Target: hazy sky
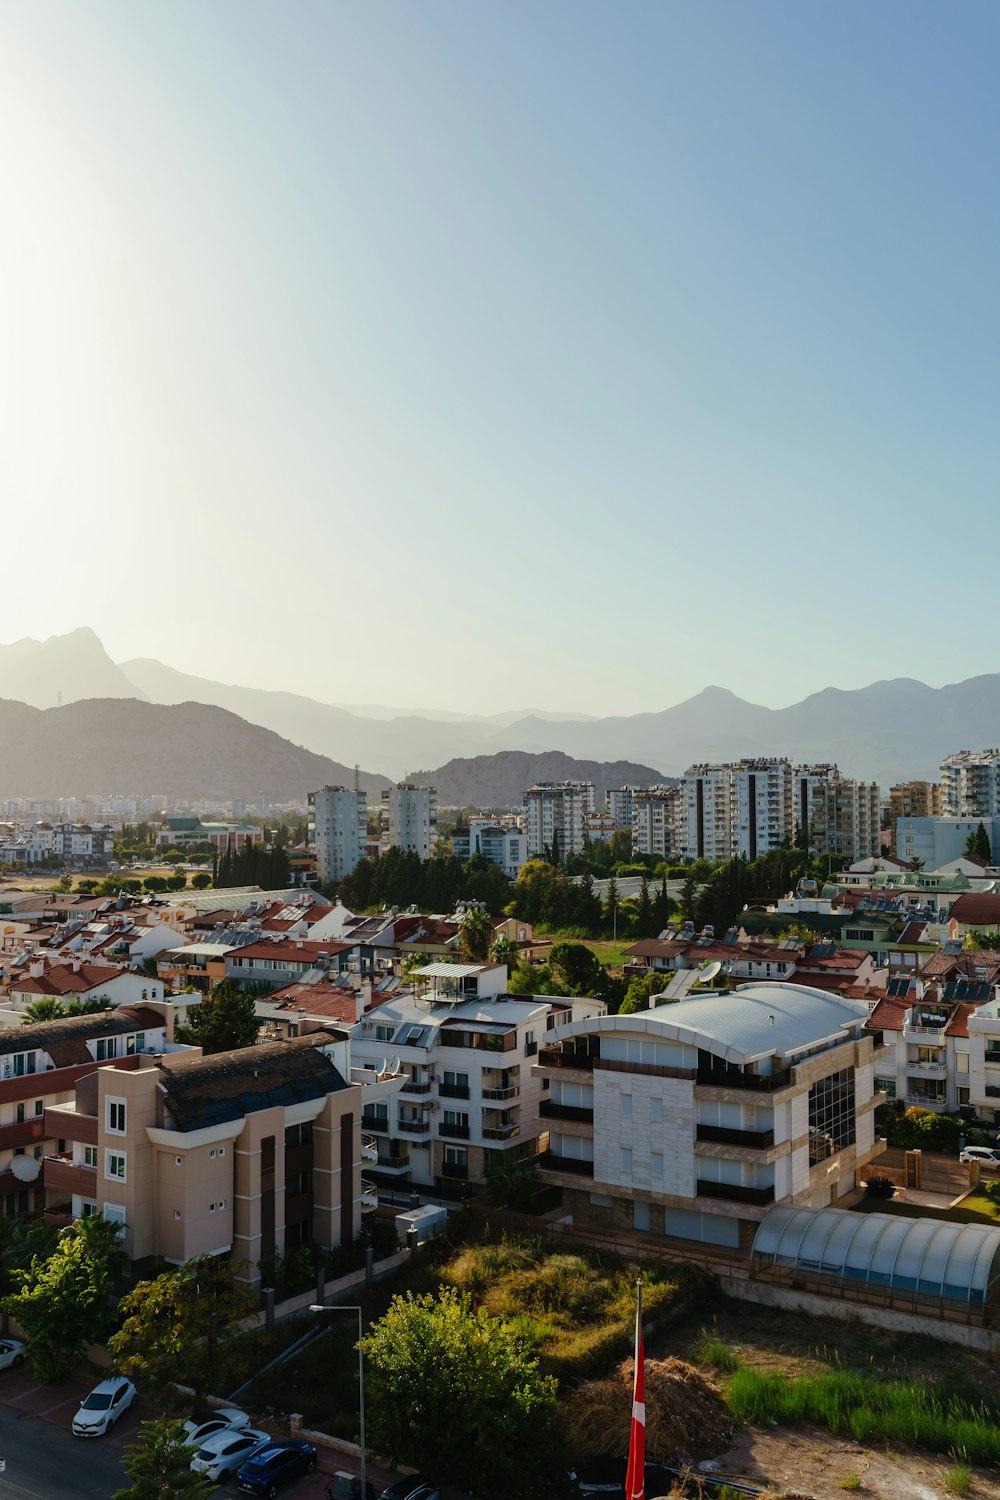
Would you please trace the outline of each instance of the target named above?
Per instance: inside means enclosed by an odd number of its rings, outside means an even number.
[[[115,658],[152,654],[188,671],[332,699],[489,710],[527,705],[598,713],[663,708],[714,682],[775,706],[817,688],[908,674],[937,684],[1000,668],[988,615],[1000,527],[1000,89],[1000,8],[995,1],[812,0],[447,0],[272,0],[0,0],[0,483],[4,584],[0,639],[94,625]]]

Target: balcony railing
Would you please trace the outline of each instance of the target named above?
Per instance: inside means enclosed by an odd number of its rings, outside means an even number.
[[[539,1113],[541,1117],[574,1121],[593,1125],[594,1115],[593,1108],[564,1105],[551,1100],[542,1100],[539,1106]]]
[[[398,1126],[400,1132],[412,1135],[424,1135],[429,1133],[431,1127],[429,1119],[425,1118],[408,1120],[399,1119]]]
[[[439,1126],[439,1135],[443,1137],[466,1140],[470,1138],[470,1128],[468,1124],[448,1123],[442,1122]]]
[[[775,1196],[774,1184],[760,1187],[755,1187],[697,1179],[697,1192],[699,1196],[757,1205],[764,1205],[774,1202]]]
[[[520,1096],[520,1085],[511,1085],[503,1088],[483,1088],[482,1093],[482,1099],[496,1101],[513,1099]]]
[[[425,1095],[431,1092],[432,1086],[432,1082],[425,1080],[415,1080],[411,1078],[404,1082],[402,1086],[401,1092],[414,1095]]]
[[[577,1158],[561,1156],[550,1151],[542,1152],[539,1158],[539,1165],[542,1170],[564,1172],[579,1176],[585,1176],[592,1177],[594,1172],[594,1162]]]
[[[395,1171],[409,1168],[409,1156],[401,1153],[388,1153],[379,1157],[376,1164],[379,1169],[390,1171]]]
[[[468,1167],[467,1163],[460,1163],[444,1161],[441,1167],[441,1175],[451,1178],[466,1181],[468,1177]]]
[[[439,1086],[439,1092],[440,1096],[445,1098],[470,1099],[470,1087],[465,1085],[441,1083]]]
[[[774,1145],[773,1130],[755,1131],[726,1127],[698,1124],[696,1128],[696,1139],[701,1142],[727,1144],[742,1146],[752,1149],[766,1149]]]
[[[484,1126],[482,1130],[483,1138],[491,1140],[505,1140],[517,1137],[520,1133],[520,1126],[516,1122],[497,1126]]]
[[[362,1129],[377,1134],[389,1134],[388,1116],[374,1115],[362,1112]]]
[[[587,1071],[592,1071],[594,1064],[594,1058],[588,1054],[572,1052],[565,1052],[553,1047],[541,1047],[538,1053],[538,1063],[543,1066],[558,1068],[569,1068]]]
[[[43,1159],[43,1180],[45,1188],[68,1194],[79,1194],[87,1198],[94,1198],[96,1194],[97,1173],[96,1168],[74,1163],[71,1157],[50,1156]]]
[[[372,1138],[363,1138],[361,1145],[361,1154],[362,1160],[374,1163],[378,1160],[378,1141]]]
[[[702,1086],[741,1089],[757,1092],[774,1092],[790,1085],[792,1081],[792,1071],[788,1069],[768,1075],[750,1073],[733,1070],[728,1071],[698,1068],[696,1077],[697,1085]]]

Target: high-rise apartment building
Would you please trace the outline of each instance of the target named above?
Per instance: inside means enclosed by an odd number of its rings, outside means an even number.
[[[833,862],[842,865],[879,854],[881,850],[881,807],[878,783],[867,783],[837,776],[820,785],[816,793],[813,816],[810,826],[810,848],[817,854],[831,856]]]
[[[318,880],[323,884],[341,880],[353,871],[365,852],[367,829],[367,810],[364,792],[337,786],[327,786],[309,795],[309,804],[314,824],[314,839]]]
[[[435,789],[402,783],[381,792],[380,841],[382,851],[395,847],[416,852],[422,860],[430,859],[436,837],[437,809],[437,795]]]
[[[727,859],[740,856],[753,860],[770,850],[791,844],[794,832],[792,769],[787,758],[770,759],[749,759],[727,764],[698,764],[689,768],[683,779],[686,808],[686,854],[692,858]]]
[[[819,763],[794,767],[793,775],[794,811],[795,833],[800,841],[809,837],[817,819],[817,802],[831,782],[840,780],[840,773],[836,764]]]
[[[524,820],[528,857],[541,856],[547,850],[561,859],[569,854],[582,851],[586,836],[584,824],[586,817],[594,811],[594,791],[592,782],[566,781],[558,783],[538,783],[526,792],[524,798]]]
[[[888,819],[892,826],[899,817],[936,817],[942,814],[941,784],[920,780],[912,780],[889,787]]]
[[[988,819],[1000,815],[1000,749],[993,748],[977,752],[962,750],[946,757],[941,763],[941,814],[952,817]]]
[[[635,796],[639,789],[633,786],[625,786],[621,788],[611,788],[606,791],[606,811],[613,817],[615,829],[624,829],[632,827],[634,800]]]
[[[665,858],[680,853],[684,846],[686,833],[686,803],[682,788],[656,785],[636,790],[632,805],[632,846],[634,852]]]

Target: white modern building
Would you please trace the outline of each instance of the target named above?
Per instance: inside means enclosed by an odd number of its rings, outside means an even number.
[[[682,788],[656,785],[636,790],[632,802],[632,847],[634,852],[665,858],[681,852],[686,842],[686,801]]]
[[[962,857],[970,834],[975,833],[982,821],[996,858],[1000,856],[1000,816],[982,816],[900,817],[896,824],[896,853],[898,858],[908,862],[919,859],[924,870],[936,871]]]
[[[364,855],[367,835],[367,810],[364,792],[339,786],[327,786],[309,795],[309,804],[314,826],[314,842],[317,865],[317,877],[321,884],[339,881],[351,873]]]
[[[941,799],[942,813],[947,817],[980,820],[989,820],[1000,816],[1000,749],[993,748],[977,752],[962,750],[944,758],[941,764]]]
[[[533,1070],[548,1086],[541,1105],[541,1119],[549,1128],[549,1145],[540,1162],[544,1178],[563,1187],[564,1210],[579,1224],[748,1248],[758,1223],[773,1203],[830,1206],[854,1189],[860,1173],[884,1147],[875,1134],[874,1064],[881,1051],[865,1029],[867,1006],[802,986],[756,982],[731,994],[708,995],[634,1013],[573,1020],[549,1030]]]
[[[728,859],[739,856],[753,860],[773,849],[790,845],[794,835],[794,821],[792,767],[786,758],[772,759],[749,759],[727,764],[700,764],[690,767],[683,778],[687,818],[685,853],[691,858]]]
[[[595,811],[593,783],[586,781],[566,781],[555,783],[539,782],[524,794],[524,824],[527,837],[528,858],[542,856],[547,850],[560,859],[570,854],[581,852],[586,839],[585,819]]]
[[[429,859],[433,851],[436,838],[437,798],[435,789],[402,783],[381,792],[380,842],[382,851],[394,847],[415,852],[423,860]]]
[[[510,879],[516,878],[527,857],[527,836],[517,820],[499,819],[470,819],[468,826],[455,830],[451,837],[452,855],[467,860],[478,854],[497,864]]]

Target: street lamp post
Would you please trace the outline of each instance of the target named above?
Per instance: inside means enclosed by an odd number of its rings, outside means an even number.
[[[328,1316],[343,1313],[356,1313],[358,1322],[359,1413],[360,1469],[360,1500],[368,1500],[367,1484],[365,1426],[365,1404],[362,1307],[355,1305],[336,1305],[328,1307],[322,1304],[311,1304],[309,1310],[313,1316]]]

